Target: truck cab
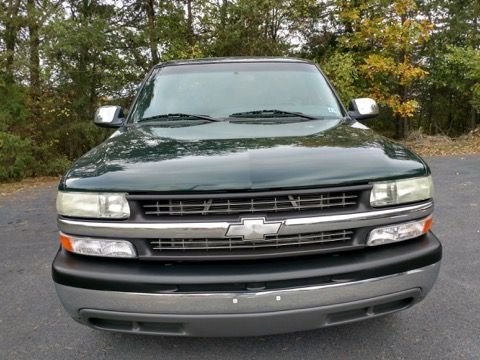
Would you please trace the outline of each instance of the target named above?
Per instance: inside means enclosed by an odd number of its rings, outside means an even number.
[[[378,115],[377,102],[367,98],[353,99],[346,109],[326,77],[314,63],[301,59],[279,58],[217,58],[166,62],[154,67],[147,75],[127,115],[117,106],[101,106],[94,117],[98,126],[115,128],[113,135],[76,161],[59,183],[57,205],[60,246],[51,270],[57,293],[72,319],[96,329],[132,333],[183,336],[238,336],[261,335],[307,330],[372,318],[412,307],[428,294],[438,275],[442,253],[441,244],[431,230],[433,211],[433,183],[428,165],[417,154],[377,134],[360,122]]]

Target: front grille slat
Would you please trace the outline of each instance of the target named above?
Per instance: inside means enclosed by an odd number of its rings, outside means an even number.
[[[145,211],[145,215],[205,215],[206,211],[202,210],[195,210],[187,211],[183,210],[177,211],[174,210],[170,211],[161,211],[163,210],[158,211]],[[235,211],[240,212],[239,209],[228,209],[226,213],[224,210],[209,210],[207,214],[225,214],[223,213],[231,214]],[[249,213],[262,212],[269,212],[271,209],[264,209],[258,208],[253,211],[243,211],[244,213],[251,212]],[[276,207],[273,212],[292,210],[292,208],[288,207]],[[301,210],[318,209],[318,206],[311,205],[313,206],[302,206]],[[328,204],[323,206],[323,209],[336,207],[337,205]],[[350,203],[345,203],[345,206],[353,205],[357,204],[352,202]]]
[[[259,191],[233,192],[210,192],[132,194],[128,194],[128,200],[133,203],[134,217],[146,221],[166,223],[199,222],[225,222],[236,225],[243,224],[246,219],[264,219],[264,223],[283,221],[300,216],[310,217],[354,213],[360,211],[371,187],[367,184],[341,187]],[[274,257],[282,257],[360,249],[364,246],[359,240],[359,231],[350,229],[313,232],[309,233],[299,229],[298,233],[267,235],[262,240],[252,240],[251,236],[244,235],[249,239],[245,239],[237,235],[217,234],[213,238],[209,238],[208,232],[202,235],[200,227],[196,235],[178,234],[163,235],[160,229],[156,239],[143,239],[148,249],[145,256],[160,259],[185,259],[189,260],[204,259],[220,260],[225,259],[250,259]]]
[[[275,198],[277,200],[269,201],[254,201],[254,199],[251,199],[247,202],[236,202],[229,200],[223,203],[221,202],[215,202],[214,206],[233,206],[231,205],[245,206],[249,205],[252,206],[265,205],[269,205],[274,204],[273,208],[279,204],[291,204],[296,207],[298,203],[311,202],[316,202],[322,205],[328,205],[324,203],[325,199],[321,197],[319,198],[310,198],[303,199],[290,197],[288,200],[279,200]],[[209,199],[211,200],[195,203],[190,204],[183,202],[185,201],[180,201],[180,207],[185,206],[204,206],[211,207],[213,199]],[[347,199],[355,199],[358,197],[354,195],[349,195],[345,196],[341,196],[331,197],[327,200],[340,200],[339,206],[343,204]],[[145,207],[151,207],[153,208],[158,206],[163,207],[173,207],[171,199],[169,205],[163,205],[159,203],[142,205]]]
[[[162,245],[158,245],[158,242],[155,242],[155,245],[151,245],[153,250],[162,250],[160,251],[169,250],[223,250],[244,249],[267,248],[271,248],[287,246],[292,246],[311,245],[320,243],[324,243],[340,241],[346,241],[350,239],[349,237],[345,237],[334,240],[328,241],[309,241],[290,243],[283,244],[281,243],[266,244],[262,245],[257,243],[255,244],[242,244],[242,242],[228,241],[228,240],[223,244],[209,245],[203,246],[202,243],[197,241],[194,245],[189,244],[185,248],[183,243],[178,247],[165,247]]]
[[[305,211],[317,211],[337,209],[347,209],[357,207],[359,199],[359,192],[334,192],[332,193],[319,193],[295,194],[282,196],[260,197],[253,196],[242,198],[229,198],[227,193],[224,198],[191,199],[179,200],[174,199],[162,200],[140,200],[140,204],[145,216],[178,216],[199,215],[203,216],[214,215],[230,215],[264,213],[271,213]]]
[[[333,231],[307,234],[285,235],[271,235],[262,240],[254,241],[247,241],[238,237],[211,239],[187,239],[183,238],[179,239],[159,239],[150,241],[151,250],[164,252],[173,251],[199,251],[226,250],[230,251],[239,250],[251,250],[259,248],[263,249],[285,247],[296,247],[303,246],[320,245],[324,244],[330,246],[337,244],[347,246],[351,244],[354,234],[352,230],[344,230],[340,231]]]

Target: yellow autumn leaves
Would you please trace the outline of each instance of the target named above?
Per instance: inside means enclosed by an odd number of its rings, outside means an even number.
[[[418,107],[418,103],[410,89],[412,84],[426,76],[427,72],[422,65],[422,60],[414,57],[415,51],[427,41],[432,31],[432,26],[427,19],[417,15],[415,2],[411,0],[383,1],[382,0],[360,2],[340,1],[341,9],[339,18],[345,25],[345,34],[340,40],[343,47],[347,50],[357,54],[356,59],[360,78],[364,79],[369,96],[376,98],[380,103],[389,107],[393,114],[405,118],[413,117]]]

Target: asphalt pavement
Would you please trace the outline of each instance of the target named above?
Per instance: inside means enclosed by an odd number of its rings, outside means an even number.
[[[242,338],[179,338],[116,334],[97,331],[78,324],[68,317],[56,296],[50,273],[50,265],[58,246],[55,209],[56,184],[49,184],[0,198],[0,359],[267,359],[480,359],[480,156],[458,156],[427,159],[434,175],[435,189],[435,220],[433,229],[444,245],[444,258],[439,278],[433,290],[423,302],[406,311],[389,316],[352,324],[306,332],[264,337]]]

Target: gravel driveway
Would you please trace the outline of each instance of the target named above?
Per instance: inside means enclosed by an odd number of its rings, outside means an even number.
[[[50,275],[50,265],[57,249],[54,203],[56,186],[51,184],[0,198],[0,290],[0,359],[244,359],[480,359],[480,156],[427,158],[432,168],[436,187],[436,205],[434,231],[444,244],[444,258],[438,282],[426,300],[410,310],[395,315],[364,322],[307,332],[265,337],[216,339],[153,337],[105,333],[86,328],[76,323],[67,316],[57,299]]]

